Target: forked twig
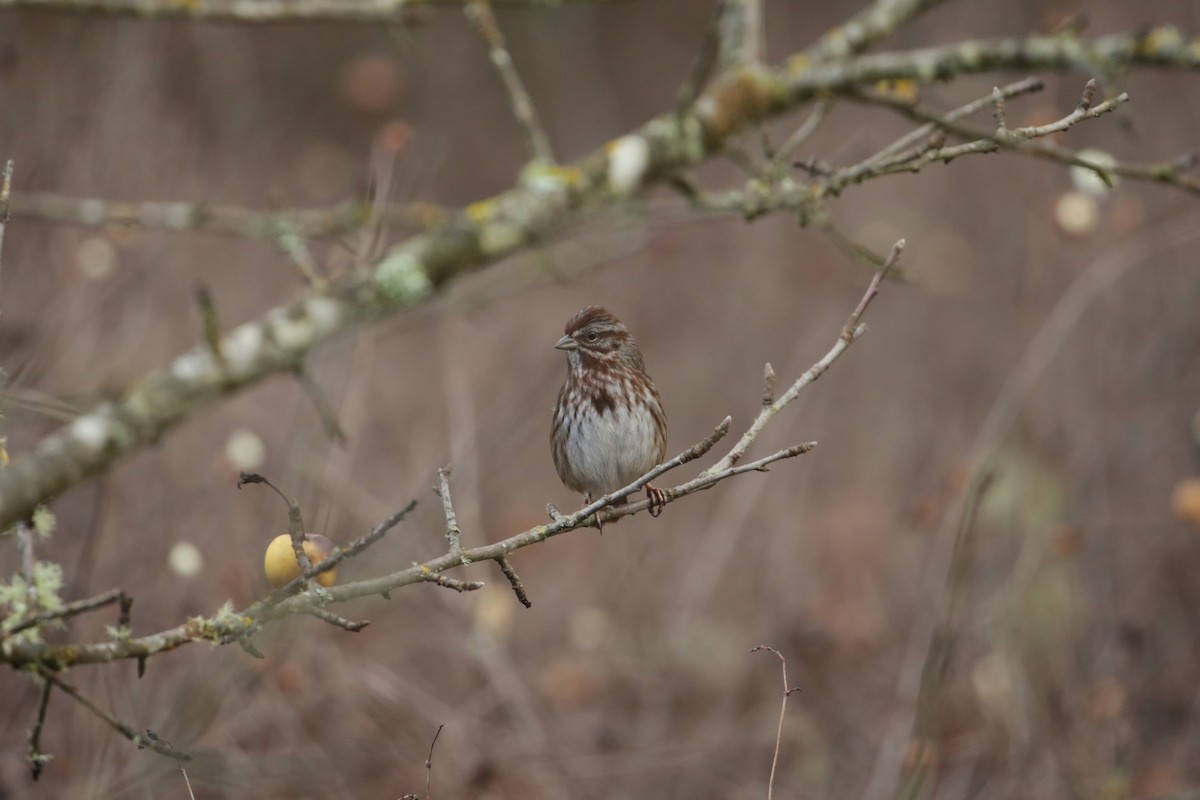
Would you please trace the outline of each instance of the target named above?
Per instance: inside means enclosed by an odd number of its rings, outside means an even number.
[[[719,461],[703,473],[702,476],[714,476],[729,469],[738,463],[766,424],[796,397],[803,388],[816,381],[843,352],[867,330],[860,321],[868,306],[878,292],[881,282],[897,263],[906,243],[901,239],[894,246],[882,269],[873,277],[860,301],[849,317],[832,349],[817,363],[799,377],[785,393],[771,404],[763,407],[754,421],[734,447]]]
[[[770,774],[767,796],[768,800],[773,800],[773,788],[781,745],[787,701],[790,694],[800,690],[789,686],[786,668],[786,659],[776,648],[766,645],[760,645],[752,648],[750,652],[767,651],[774,653],[781,663],[782,676],[784,689],[782,698],[774,752]]]
[[[426,774],[426,800],[432,800],[431,789],[431,775],[433,762],[432,761],[434,748],[442,730],[445,725],[440,723],[431,742],[428,756],[425,762]]]

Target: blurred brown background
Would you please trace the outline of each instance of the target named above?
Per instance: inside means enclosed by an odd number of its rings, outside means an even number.
[[[880,252],[904,235],[913,284],[887,286],[869,315],[870,333],[763,434],[755,453],[815,438],[817,451],[605,530],[577,532],[513,556],[534,604],[521,609],[492,564],[455,573],[490,585],[473,596],[420,586],[338,609],[373,624],[356,636],[303,617],[272,628],[255,639],[267,659],[196,645],[154,658],[140,681],[133,663],[73,669],[68,677],[120,717],[198,755],[187,769],[197,798],[397,797],[425,791],[425,756],[441,724],[431,777],[436,798],[745,798],[765,796],[780,702],[779,662],[749,648],[770,643],[786,655],[792,685],[775,788],[780,797],[890,797],[909,747],[906,720],[940,581],[935,542],[958,496],[979,428],[1024,358],[1046,363],[1000,440],[999,474],[980,511],[956,649],[943,692],[927,797],[1144,797],[1200,784],[1200,532],[1172,513],[1174,487],[1200,470],[1193,416],[1200,407],[1200,275],[1195,256],[1200,209],[1194,196],[1128,182],[1095,203],[1095,223],[1068,234],[1054,214],[1072,181],[1057,165],[994,154],[854,187],[831,205],[837,224]],[[631,211],[458,285],[431,310],[392,320],[322,350],[311,363],[349,438],[336,446],[296,381],[277,377],[185,422],[160,443],[56,501],[59,530],[37,553],[63,564],[71,598],[119,587],[135,596],[134,633],[144,634],[263,595],[261,551],[287,523],[278,499],[255,487],[239,490],[226,445],[250,432],[266,447],[262,471],[300,500],[310,526],[344,543],[415,496],[422,502],[412,519],[341,573],[344,581],[401,568],[445,549],[434,471],[449,462],[466,542],[494,541],[543,520],[546,501],[574,508],[548,457],[549,412],[565,366],[552,346],[569,314],[591,302],[611,307],[635,332],[668,407],[672,453],[692,444],[728,413],[739,431],[758,410],[764,361],[788,383],[828,349],[869,276],[825,238],[782,215],[756,222]],[[16,158],[16,189],[120,199],[226,202],[254,207],[321,206],[355,195],[390,167],[396,202],[468,203],[511,185],[526,153],[483,45],[461,13],[442,9],[403,31],[340,23],[242,27],[0,12],[0,157]],[[6,232],[0,300],[0,362],[12,378],[3,424],[14,459],[56,425],[199,341],[193,287],[207,284],[226,328],[259,315],[301,288],[292,264],[267,244],[206,234],[59,226],[20,218]],[[670,106],[702,40],[710,4],[681,0],[499,12],[499,20],[560,158],[575,158]],[[60,694],[53,696],[42,746],[55,757],[35,785],[23,760],[38,693],[24,674],[0,674],[0,798],[185,798],[184,781],[169,761],[135,749]],[[1197,75],[1140,72],[1118,82],[1134,99],[1125,112],[1075,127],[1063,143],[1103,148],[1131,161],[1164,161],[1196,147],[1200,107]],[[888,48],[1044,30],[1072,8],[1032,1],[950,4],[903,30]],[[840,106],[799,155],[852,164],[908,129],[885,112]],[[770,60],[795,52],[860,5],[767,3]],[[1171,22],[1193,35],[1200,27],[1192,2],[1090,3],[1090,34]],[[1086,75],[1047,76],[1047,92],[1009,103],[1009,125],[1059,118],[1075,106]],[[368,236],[312,245],[319,261],[336,272],[370,255]],[[929,87],[923,99],[947,109],[1014,75]],[[180,541],[199,547],[204,568],[192,578],[173,573],[167,556]],[[74,620],[63,640],[101,639],[113,611]],[[1079,312],[1053,338],[1034,338],[1063,301]],[[743,179],[727,161],[702,171],[712,187]],[[413,136],[389,163],[399,123]],[[10,575],[17,555],[6,542],[0,564]],[[770,127],[780,142],[798,116]]]

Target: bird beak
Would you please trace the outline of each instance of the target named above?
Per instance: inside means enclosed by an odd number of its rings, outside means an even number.
[[[566,350],[572,350],[577,348],[578,346],[577,342],[569,336],[565,335],[554,344],[555,349]]]

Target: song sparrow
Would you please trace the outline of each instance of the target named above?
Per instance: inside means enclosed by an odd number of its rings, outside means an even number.
[[[626,486],[663,461],[666,445],[666,419],[656,387],[646,371],[641,351],[625,325],[600,306],[588,306],[576,314],[566,325],[565,334],[554,346],[568,353],[568,373],[557,398],[551,434],[552,455],[560,479],[568,487],[584,495],[586,503]],[[646,485],[652,515],[658,516],[665,502],[665,492]],[[613,505],[625,504],[628,498],[620,498]]]

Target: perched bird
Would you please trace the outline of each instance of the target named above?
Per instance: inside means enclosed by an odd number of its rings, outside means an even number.
[[[557,472],[565,486],[584,495],[586,503],[624,487],[663,461],[666,448],[666,419],[658,391],[646,371],[642,353],[627,327],[601,306],[587,306],[570,319],[555,347],[567,352],[568,370],[556,402],[551,433],[552,453]],[[657,516],[667,499],[663,491],[646,485],[652,515]],[[620,498],[613,505],[625,504],[628,498]]]

